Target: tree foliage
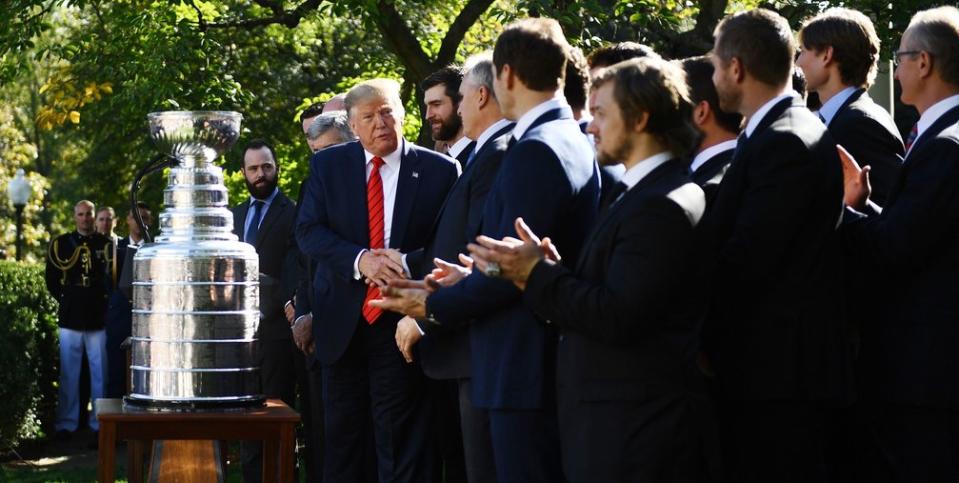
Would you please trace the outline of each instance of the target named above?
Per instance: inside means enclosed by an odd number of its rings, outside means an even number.
[[[422,95],[416,84],[430,72],[490,46],[504,23],[525,15],[559,18],[571,42],[588,50],[606,42],[633,40],[651,44],[669,57],[701,54],[710,48],[714,26],[728,12],[764,6],[780,11],[798,28],[804,18],[833,3],[860,8],[875,19],[888,53],[912,13],[926,2],[862,0],[839,2],[728,0],[443,0],[8,0],[0,4],[0,99],[4,100],[0,115],[0,154],[4,161],[0,183],[18,166],[27,169],[40,195],[28,209],[30,250],[40,256],[45,238],[69,226],[72,204],[82,198],[116,207],[123,214],[132,175],[155,151],[146,138],[145,115],[151,111],[175,109],[237,110],[244,114],[241,145],[253,138],[264,138],[275,145],[281,167],[281,186],[294,197],[307,168],[308,152],[296,116],[313,101],[342,92],[359,79],[380,75],[404,80],[408,135],[428,142],[419,118]],[[234,149],[224,157],[232,202],[247,196],[238,169],[242,149]],[[142,198],[158,206],[165,180],[157,176],[144,182]],[[10,236],[0,236],[0,246],[10,246]]]

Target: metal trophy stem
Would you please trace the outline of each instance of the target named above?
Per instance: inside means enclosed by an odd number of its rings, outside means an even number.
[[[154,242],[139,249],[134,259],[131,392],[125,399],[126,404],[156,409],[188,410],[241,408],[262,405],[266,399],[260,394],[260,374],[255,362],[256,331],[260,318],[258,298],[258,258],[253,246],[242,242],[232,233],[233,217],[228,209],[222,169],[211,164],[213,160],[233,145],[239,136],[241,114],[233,112],[203,111],[152,112],[148,116],[150,137],[159,148],[177,159],[179,165],[171,169],[164,195],[165,208],[159,217],[161,233]]]

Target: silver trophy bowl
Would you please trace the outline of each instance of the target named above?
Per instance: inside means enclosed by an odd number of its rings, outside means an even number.
[[[166,111],[147,114],[149,125],[149,135],[159,150],[178,159],[183,166],[191,166],[200,161],[212,163],[214,159],[233,146],[239,136],[239,131],[242,115],[236,112],[226,111]]]
[[[174,111],[148,114],[150,138],[167,154],[177,159],[179,166],[171,168],[164,194],[165,208],[159,216],[161,232],[156,241],[139,249],[134,259],[131,392],[124,400],[128,405],[164,410],[218,410],[262,405],[259,368],[256,363],[256,333],[260,318],[258,294],[258,257],[252,245],[240,242],[233,232],[233,216],[227,207],[228,199],[222,169],[212,164],[213,160],[232,146],[239,136],[241,114],[233,112],[207,111]]]

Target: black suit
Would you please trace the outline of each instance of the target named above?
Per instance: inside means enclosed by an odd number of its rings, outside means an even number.
[[[707,205],[711,204],[713,200],[724,175],[734,154],[734,150],[731,149],[719,152],[706,161],[690,174],[690,179],[702,188],[704,192]]]
[[[451,396],[458,409],[453,418],[443,418],[441,414],[435,414],[440,418],[444,435],[455,432],[462,441],[454,443],[447,438],[444,446],[451,448],[460,445],[465,454],[466,470],[471,482],[495,481],[495,468],[487,432],[488,420],[485,413],[474,408],[470,396],[470,353],[469,332],[466,327],[446,328],[425,323],[419,323],[426,335],[416,347],[423,371],[432,379],[455,380],[451,395],[444,386],[439,387],[434,401],[444,402]],[[451,189],[433,228],[431,239],[423,249],[408,253],[407,260],[413,279],[421,279],[434,268],[433,258],[437,258],[456,263],[458,254],[467,253],[466,244],[474,240],[479,234],[486,198],[499,170],[514,124],[510,123],[489,138],[467,165],[467,158],[476,143],[472,143],[465,151],[463,173]],[[462,426],[462,433],[450,430],[454,422],[457,430]]]
[[[261,318],[258,330],[258,356],[263,394],[272,397],[278,397],[292,407],[296,405],[296,385],[305,390],[305,365],[293,342],[291,332],[282,308],[292,295],[289,287],[284,283],[289,240],[296,210],[294,203],[282,193],[278,192],[266,212],[261,214],[262,219],[254,246],[259,257],[259,290]],[[243,467],[244,481],[261,481],[261,445],[257,443],[243,443]],[[245,242],[245,223],[251,203],[250,199],[232,209],[234,220],[233,232]]]
[[[696,458],[698,430],[694,421],[690,392],[698,387],[694,366],[704,303],[687,298],[688,283],[699,265],[694,259],[694,228],[706,207],[701,189],[688,181],[683,163],[676,158],[655,168],[600,216],[590,232],[574,272],[557,264],[539,262],[531,273],[524,296],[525,303],[539,316],[563,329],[558,348],[558,388],[560,429],[564,473],[571,482],[615,481],[646,482],[698,481]]]
[[[959,129],[959,106],[948,111],[920,135],[906,158],[900,175],[882,211],[863,218],[854,213],[842,228],[847,253],[874,283],[874,291],[865,303],[877,307],[872,321],[861,329],[860,376],[863,405],[869,422],[868,443],[879,445],[878,459],[866,462],[871,481],[922,482],[959,481],[959,467],[956,456],[959,451],[959,387],[956,383],[959,361],[955,343],[959,338],[959,285],[956,280],[959,273]]]
[[[779,101],[762,119],[750,137],[741,140],[702,225],[712,245],[708,254],[715,263],[715,272],[710,281],[714,297],[706,328],[707,350],[719,379],[721,416],[727,467],[734,481],[822,481],[825,477],[822,448],[827,407],[848,404],[852,397],[851,349],[844,316],[840,248],[836,226],[842,211],[843,179],[835,143],[824,127],[797,97]]]
[[[858,89],[844,102],[828,125],[828,130],[838,145],[842,145],[856,160],[862,166],[871,166],[870,181],[872,188],[871,199],[882,205],[888,198],[898,177],[904,154],[903,141],[890,114],[871,99],[864,89]]]

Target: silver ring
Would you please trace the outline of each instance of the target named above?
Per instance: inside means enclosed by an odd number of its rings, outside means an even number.
[[[485,271],[484,269],[484,273],[487,277],[494,278],[501,276],[501,268],[498,263],[494,262],[488,262]]]

